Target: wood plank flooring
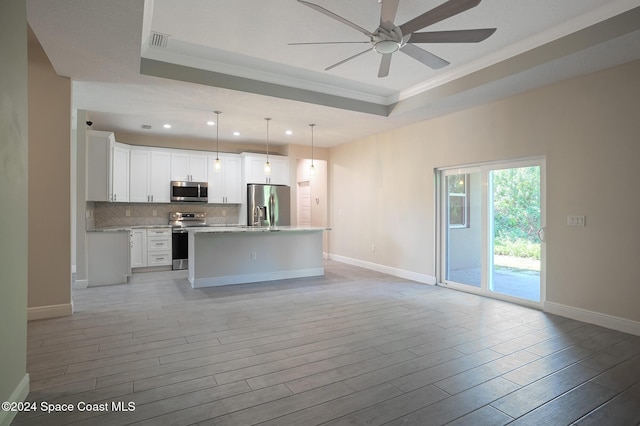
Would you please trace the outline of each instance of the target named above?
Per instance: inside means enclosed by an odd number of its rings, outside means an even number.
[[[636,425],[640,423],[640,337],[453,290],[416,283],[327,260],[325,276],[293,280],[192,290],[183,274],[167,273],[138,275],[132,284],[74,290],[75,316],[28,323],[28,370],[31,380],[29,401],[72,405],[74,411],[46,414],[41,411],[19,413],[14,425],[126,425],[316,425],[384,424],[395,425],[541,425]],[[132,402],[131,411],[115,411],[112,404]]]

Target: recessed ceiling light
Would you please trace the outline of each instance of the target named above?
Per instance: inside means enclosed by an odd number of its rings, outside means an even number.
[[[234,136],[239,136],[240,134],[240,132],[236,131],[234,132],[233,133]]]
[[[285,133],[287,135],[291,135],[294,133],[290,130],[286,130]]]
[[[214,126],[215,124],[215,122],[211,120],[210,120],[205,123],[209,126]]]
[[[166,129],[170,129],[172,127],[171,124],[165,124],[162,126]]]

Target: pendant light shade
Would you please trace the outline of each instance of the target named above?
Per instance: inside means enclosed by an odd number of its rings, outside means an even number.
[[[216,158],[214,162],[214,170],[216,171],[220,171],[222,166],[221,161],[219,157],[219,115],[222,113],[219,111],[213,111],[216,115]]]
[[[269,160],[269,122],[272,118],[265,118],[267,124],[266,129],[267,152],[266,161],[264,167],[264,171],[265,175],[270,176],[271,174],[271,166]]]
[[[314,176],[316,174],[316,170],[314,164],[314,130],[315,124],[309,124],[309,125],[311,129],[311,164],[309,170],[309,174],[310,176]]]

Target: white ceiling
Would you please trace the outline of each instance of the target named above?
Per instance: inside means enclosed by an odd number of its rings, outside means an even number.
[[[315,144],[327,147],[408,124],[640,58],[640,0],[485,0],[470,10],[428,27],[425,31],[483,28],[498,28],[491,37],[477,44],[423,44],[419,46],[451,62],[450,66],[434,71],[401,52],[394,52],[389,77],[377,78],[380,55],[373,50],[326,72],[324,68],[368,48],[369,44],[287,45],[293,42],[337,41],[367,41],[367,36],[294,0],[28,0],[28,20],[58,74],[72,78],[74,107],[89,110],[94,129],[214,139],[215,129],[205,124],[216,109],[222,111],[219,129],[221,140],[264,143],[266,135],[264,117],[270,117],[270,142],[308,144],[310,139],[309,123],[316,123]],[[379,0],[311,0],[321,6],[372,32],[379,26],[380,14]],[[401,24],[441,4],[443,0],[400,0],[395,24]],[[166,48],[153,47],[148,43],[152,31],[168,35]],[[162,127],[165,122],[173,125],[168,131]],[[284,130],[293,130],[293,135],[285,137]],[[151,130],[142,130],[144,123],[152,126]],[[240,137],[230,135],[239,130]]]

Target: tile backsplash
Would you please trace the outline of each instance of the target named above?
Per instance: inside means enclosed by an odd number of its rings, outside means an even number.
[[[87,211],[91,212],[87,220],[87,229],[117,226],[158,225],[168,224],[170,212],[180,211],[185,212],[207,212],[207,224],[239,224],[240,205],[234,204],[226,204],[222,205],[212,204],[177,203],[164,204],[126,203],[94,202],[87,202]]]

